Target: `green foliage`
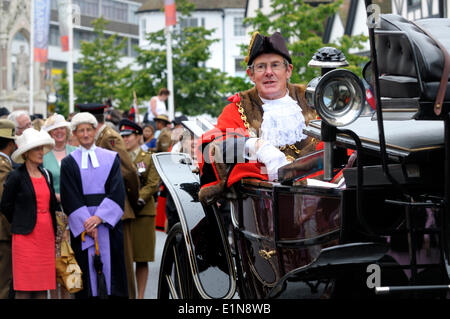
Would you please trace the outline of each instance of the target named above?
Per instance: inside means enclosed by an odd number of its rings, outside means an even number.
[[[360,36],[344,36],[336,43],[324,44],[322,40],[326,19],[334,15],[343,1],[341,0],[329,3],[312,6],[308,4],[303,0],[272,0],[271,5],[272,11],[270,15],[265,15],[258,9],[256,16],[252,18],[246,18],[244,22],[254,30],[266,35],[279,31],[289,42],[288,46],[294,66],[291,82],[296,83],[307,83],[315,77],[320,75],[320,69],[307,67],[307,65],[316,51],[322,47],[327,46],[332,46],[341,50],[345,55],[350,65],[348,68],[357,74],[361,75],[361,67],[364,62],[368,60],[366,57],[359,56],[349,53],[354,48],[362,49],[362,42],[366,41],[368,37]],[[246,48],[242,50],[243,54],[247,54]]]
[[[57,84],[58,89],[57,90],[57,94],[58,98],[55,107],[55,112],[59,114],[61,114],[67,118],[69,114],[69,85],[67,77],[67,72],[64,68],[63,70],[60,79],[58,79]]]
[[[219,92],[226,79],[226,75],[218,69],[205,67],[205,63],[210,57],[209,46],[217,40],[211,39],[212,30],[207,30],[202,27],[188,27],[179,32],[172,32],[172,54],[174,97],[175,110],[190,115],[208,113],[217,115],[220,110],[219,105],[223,104],[223,99]],[[159,89],[167,86],[166,37],[163,30],[148,34],[147,39],[153,46],[149,49],[137,49],[139,55],[136,61],[142,69],[135,74],[134,87],[138,96],[147,100],[158,93]]]
[[[123,56],[123,49],[127,43],[127,39],[125,38],[118,42],[116,33],[110,36],[105,35],[104,29],[107,22],[102,17],[92,22],[96,36],[94,41],[90,42],[84,41],[81,42],[81,57],[78,62],[81,68],[74,75],[74,92],[77,103],[100,103],[109,98],[118,102],[121,108],[128,109],[132,99],[132,92],[124,93],[131,88],[127,84],[127,80],[131,75],[131,71],[128,67],[119,68],[118,63]]]

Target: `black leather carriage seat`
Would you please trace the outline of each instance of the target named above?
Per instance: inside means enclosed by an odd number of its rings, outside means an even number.
[[[380,92],[382,97],[399,98],[411,98],[418,97],[422,101],[434,102],[439,86],[444,65],[444,58],[441,51],[434,41],[415,25],[401,16],[392,14],[382,14],[381,19],[381,28],[376,29],[376,43],[378,63]],[[415,23],[425,29],[444,46],[450,53],[450,19],[438,18],[416,20]],[[421,90],[416,71],[413,51],[411,43],[415,52],[421,80],[423,85]],[[407,38],[394,33],[384,35],[383,31],[402,31],[406,33]],[[448,83],[444,101],[450,101],[450,84]]]
[[[421,121],[410,119],[412,120],[388,121],[384,121],[385,138],[388,154],[399,157],[404,158],[422,153],[436,150],[444,148],[444,123],[441,121]],[[350,124],[341,128],[350,130],[356,133],[361,140],[364,149],[379,152],[380,147],[377,122],[373,120],[371,116],[362,116]],[[315,137],[320,138],[321,134],[321,121],[313,120],[304,130],[305,134]],[[349,148],[354,148],[354,140],[343,134],[338,134],[336,141],[343,144]]]

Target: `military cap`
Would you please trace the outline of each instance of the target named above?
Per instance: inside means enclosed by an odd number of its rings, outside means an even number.
[[[87,103],[85,104],[76,104],[76,106],[80,111],[81,112],[88,112],[95,115],[96,114],[103,114],[105,108],[109,107],[108,105],[100,103]]]
[[[5,107],[0,107],[0,117],[2,116],[6,116],[10,114],[9,110]]]
[[[15,132],[15,123],[9,120],[5,119],[0,119],[0,137],[3,138],[12,139],[16,139]]]
[[[128,119],[122,119],[119,123],[119,127],[120,135],[122,136],[126,136],[134,133],[139,135],[143,134],[143,129],[136,123]]]
[[[270,36],[266,36],[262,35],[258,32],[254,32],[248,50],[248,54],[245,59],[248,66],[252,64],[255,58],[262,54],[267,53],[275,53],[283,56],[291,65],[292,61],[289,52],[287,48],[286,42],[281,33],[277,32],[274,33]]]

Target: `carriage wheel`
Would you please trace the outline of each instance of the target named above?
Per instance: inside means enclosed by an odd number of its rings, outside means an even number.
[[[158,299],[192,299],[200,297],[193,280],[191,271],[181,224],[177,223],[172,227],[167,236],[162,257],[159,277],[158,290]]]

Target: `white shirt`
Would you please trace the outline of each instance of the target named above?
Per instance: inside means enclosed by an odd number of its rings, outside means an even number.
[[[157,99],[156,100],[156,113],[159,115],[163,114],[167,114],[167,111],[165,102],[160,100],[158,96],[157,96],[153,98]],[[148,120],[152,122],[155,116],[152,111],[151,105],[151,101],[149,102],[148,111]]]

